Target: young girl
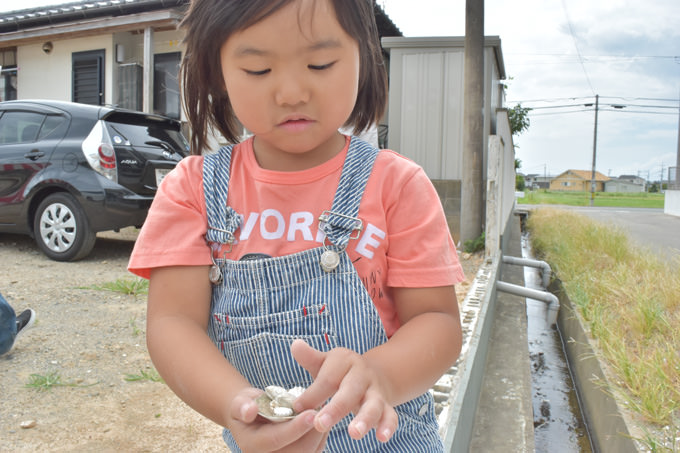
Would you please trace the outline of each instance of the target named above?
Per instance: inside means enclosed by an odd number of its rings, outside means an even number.
[[[461,329],[454,285],[464,278],[437,194],[421,167],[391,151],[381,150],[337,132],[342,125],[360,133],[383,115],[386,98],[386,80],[371,1],[360,0],[193,0],[183,24],[186,31],[186,54],[182,68],[185,107],[192,130],[192,156],[183,160],[161,185],[130,261],[130,271],[150,279],[146,341],[152,360],[167,384],[191,407],[225,427],[224,440],[232,451],[426,452],[442,450],[430,388],[457,358],[461,345]],[[259,416],[255,398],[269,385],[307,388],[293,403],[297,416],[283,423],[272,423]],[[239,141],[243,126],[253,135],[245,141],[202,156],[210,132],[216,128],[231,144]]]

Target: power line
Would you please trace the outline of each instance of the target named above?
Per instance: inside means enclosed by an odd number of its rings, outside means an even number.
[[[563,111],[559,112],[549,112],[535,113],[535,114],[530,112],[531,117],[546,116],[554,115],[567,114],[573,113],[588,112],[592,112],[592,109],[582,109],[580,110]]]
[[[578,55],[561,53],[531,53],[509,52],[503,54],[507,56],[534,56],[541,57],[546,56],[553,57],[570,58],[577,57],[575,58],[594,59],[602,58],[605,59],[620,59],[624,60],[647,59],[658,59],[667,60],[674,59],[672,60],[680,59],[680,56],[670,55],[581,55],[583,56]]]
[[[619,110],[630,107],[643,108],[668,109],[676,110],[679,108],[675,106],[634,104],[600,104],[600,108],[605,107],[611,107],[612,109]],[[554,105],[526,107],[532,110],[554,109],[559,108],[582,107],[590,107],[593,105],[591,104],[578,103],[580,104],[572,104]]]
[[[567,21],[569,29],[578,57],[584,73],[589,86],[593,94],[595,94],[595,90],[594,90],[587,71],[584,64],[583,57],[580,51],[573,28],[571,19],[570,19],[565,0],[562,0],[562,4]]]
[[[570,101],[587,100],[592,99],[592,96],[584,96],[580,97],[573,97],[551,98],[537,99],[517,100],[507,101],[508,105],[528,103],[546,102],[544,103]],[[680,102],[680,99],[676,98],[659,98],[637,97],[615,96],[602,96],[601,94],[600,99],[620,99],[627,102],[636,101],[651,101],[675,103],[675,106],[670,108],[677,108],[677,103]]]

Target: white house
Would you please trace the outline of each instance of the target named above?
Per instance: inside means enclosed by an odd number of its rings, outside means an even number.
[[[163,114],[181,120],[178,68],[184,51],[182,43],[183,33],[177,29],[190,0],[83,0],[57,5],[0,13],[0,63],[2,70],[0,80],[0,100],[39,98],[81,102],[91,104],[113,104],[132,109]],[[376,4],[375,14],[381,36],[401,36],[401,32]]]
[[[646,181],[642,178],[636,176],[626,175],[622,175],[617,178],[606,181],[604,185],[605,189],[605,192],[619,192],[621,193],[646,192]]]

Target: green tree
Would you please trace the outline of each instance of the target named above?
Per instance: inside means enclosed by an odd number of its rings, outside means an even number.
[[[508,108],[508,116],[510,124],[511,131],[513,136],[520,134],[529,128],[530,124],[530,120],[528,115],[532,108],[522,107],[519,102],[515,107]]]

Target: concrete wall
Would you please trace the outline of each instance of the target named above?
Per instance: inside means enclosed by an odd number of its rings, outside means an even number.
[[[460,221],[461,199],[461,180],[432,180],[432,182],[438,192],[447,220],[451,234],[455,243],[458,245],[460,238]]]
[[[680,190],[673,190],[669,189],[665,191],[664,213],[669,215],[680,216]]]

